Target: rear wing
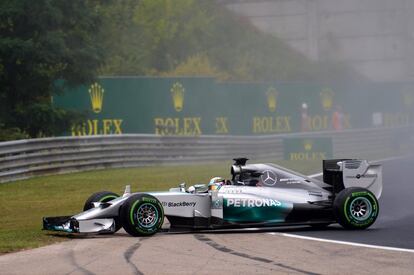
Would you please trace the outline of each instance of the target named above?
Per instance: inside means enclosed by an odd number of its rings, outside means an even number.
[[[336,194],[345,188],[354,187],[362,187],[369,190],[378,198],[380,198],[382,191],[382,166],[379,164],[370,164],[367,160],[347,159],[332,159],[332,160],[323,160],[323,181],[332,186],[333,192]]]

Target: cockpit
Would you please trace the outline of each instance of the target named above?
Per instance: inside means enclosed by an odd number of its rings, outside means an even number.
[[[231,178],[230,184],[235,185],[256,186],[279,187],[286,187],[286,185],[293,186],[305,183],[305,184],[311,180],[297,173],[272,164],[250,164],[246,165],[247,159],[243,158],[239,159],[235,159],[235,163],[232,165],[231,170],[232,180]]]

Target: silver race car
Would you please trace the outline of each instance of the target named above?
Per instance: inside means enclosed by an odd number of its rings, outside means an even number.
[[[322,226],[337,223],[348,229],[366,229],[374,223],[379,213],[378,199],[382,191],[382,166],[377,164],[370,164],[365,160],[345,159],[323,160],[323,180],[312,178],[273,164],[246,164],[247,158],[237,158],[231,168],[231,179],[219,186],[195,185],[188,188],[183,184],[166,192],[131,193],[129,185],[122,196],[106,191],[95,193],[86,201],[83,212],[72,216],[43,218],[43,229],[73,233],[114,233],[122,227],[132,236],[146,236],[154,234],[159,231],[166,217],[170,223],[170,230],[184,229],[189,230],[250,227],[266,227],[300,225]]]

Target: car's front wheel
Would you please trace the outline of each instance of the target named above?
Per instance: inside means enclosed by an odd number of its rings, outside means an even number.
[[[124,203],[121,210],[120,216],[123,227],[130,235],[135,236],[149,236],[155,234],[161,227],[163,223],[164,219],[164,215],[163,208],[159,200],[151,195],[145,194],[136,194],[128,198]]]
[[[354,187],[350,187],[352,188],[347,188],[339,192],[334,201],[334,213],[339,224],[348,229],[363,229],[367,228],[373,224],[378,216],[379,212],[379,205],[377,199],[373,193],[368,190],[364,188]]]
[[[83,210],[86,211],[92,208],[94,208],[94,202],[107,202],[115,199],[119,197],[119,195],[115,193],[107,191],[101,191],[91,195],[85,202]],[[115,224],[115,231],[110,233],[117,232],[122,226],[122,224],[118,216],[114,218]],[[105,234],[109,234],[109,233],[105,233]]]
[[[96,202],[106,202],[110,201],[119,197],[119,195],[115,193],[107,191],[101,191],[91,195],[85,202],[83,210],[85,211],[90,209],[94,207],[93,203]]]

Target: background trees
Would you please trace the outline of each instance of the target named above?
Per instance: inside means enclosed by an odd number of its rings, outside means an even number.
[[[291,49],[277,38],[260,32],[245,19],[232,13],[214,1],[180,0],[143,0],[124,3],[115,3],[106,7],[107,23],[112,17],[111,31],[120,43],[111,44],[112,37],[107,41],[110,52],[106,61],[106,65],[102,69],[102,74],[131,75],[141,74],[150,75],[175,75],[179,74],[192,75],[198,74],[219,76],[222,80],[307,80],[317,78],[317,73],[311,68],[313,64],[297,52]],[[211,71],[203,69],[206,63],[215,69]],[[116,16],[121,11],[125,15],[121,18]],[[193,72],[188,70],[191,66]]]
[[[60,134],[79,114],[54,108],[50,101],[53,93],[60,92],[63,87],[90,83],[97,75],[140,75],[163,76],[194,75],[214,76],[222,80],[261,81],[297,81],[320,80],[323,72],[330,72],[329,79],[343,74],[347,69],[314,64],[275,37],[258,31],[248,20],[234,14],[215,1],[205,0],[70,0],[24,0],[14,1],[0,0],[0,140],[27,137],[47,136]]]
[[[98,6],[93,1],[76,0],[72,1],[58,0],[54,1],[48,0],[20,0],[18,1],[0,1],[0,128],[3,133],[13,127],[13,134],[20,132],[33,137],[60,133],[76,115],[70,112],[53,108],[51,104],[51,97],[53,92],[58,90],[55,84],[57,79],[65,79],[65,85],[76,85],[89,82],[95,77],[97,70],[104,60],[103,48],[99,41],[101,26]]]

